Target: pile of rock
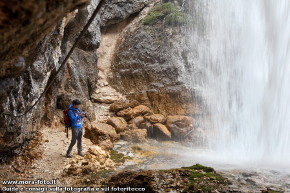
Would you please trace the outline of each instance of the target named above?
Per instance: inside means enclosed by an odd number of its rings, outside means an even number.
[[[88,174],[94,171],[112,169],[115,165],[115,163],[110,159],[110,155],[109,153],[98,146],[94,146],[94,147],[88,149],[88,154],[87,152],[84,158],[78,156],[70,162],[70,164],[66,166],[65,170],[64,168],[66,174],[69,175],[81,175]]]
[[[188,116],[176,115],[165,116],[161,114],[154,114],[152,110],[147,106],[140,104],[136,101],[119,101],[111,104],[110,111],[115,113],[116,117],[112,117],[107,120],[106,123],[98,123],[94,122],[85,126],[86,128],[86,132],[85,137],[90,138],[92,142],[99,145],[105,149],[110,149],[113,147],[113,143],[120,139],[133,142],[146,142],[148,137],[153,138],[159,140],[172,140],[181,141],[190,138],[191,134],[193,130],[193,118]]]

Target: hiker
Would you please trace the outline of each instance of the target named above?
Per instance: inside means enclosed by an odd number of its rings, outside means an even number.
[[[82,156],[83,158],[84,154],[82,152],[82,141],[83,131],[82,127],[83,123],[83,118],[87,115],[80,110],[81,103],[78,99],[74,99],[76,100],[73,100],[71,105],[69,106],[68,111],[68,116],[70,120],[71,124],[70,126],[72,131],[72,135],[71,142],[68,148],[66,155],[66,157],[71,158],[72,156],[71,152],[73,147],[76,143],[77,140],[78,155]]]

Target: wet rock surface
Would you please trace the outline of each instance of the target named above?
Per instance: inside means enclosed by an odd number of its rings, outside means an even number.
[[[223,164],[217,164],[215,160],[200,160],[200,155],[207,152],[181,145],[179,142],[170,141],[157,141],[150,139],[147,143],[131,144],[129,143],[119,142],[115,144],[115,148],[126,155],[134,155],[132,161],[130,160],[122,166],[122,170],[137,172],[137,173],[142,169],[145,173],[149,170],[153,170],[154,173],[157,170],[171,170],[171,168],[178,168],[182,166],[190,167],[192,164],[201,163],[212,166],[213,164],[217,173],[228,179],[230,182],[227,186],[227,192],[238,192],[247,193],[251,192],[255,193],[268,192],[266,193],[275,192],[289,192],[290,188],[289,179],[289,172],[266,169],[261,169],[245,167],[238,169],[235,169],[242,166]],[[197,193],[202,191],[196,190]]]
[[[150,135],[154,138],[162,140],[170,140],[172,136],[171,137],[171,132],[168,130],[166,126],[160,123],[157,123],[153,125],[152,128]]]
[[[190,135],[189,135],[193,128],[193,118],[186,116],[182,116],[176,115],[174,116],[168,116],[166,121],[166,125],[169,130],[172,134],[175,139],[179,140],[183,140],[187,137],[190,137]]]

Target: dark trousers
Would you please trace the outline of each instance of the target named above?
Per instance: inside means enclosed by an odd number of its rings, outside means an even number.
[[[72,135],[71,142],[67,151],[68,154],[72,152],[72,149],[73,147],[76,143],[77,142],[78,153],[79,152],[83,151],[82,150],[82,141],[83,129],[81,128],[71,128],[72,132]]]

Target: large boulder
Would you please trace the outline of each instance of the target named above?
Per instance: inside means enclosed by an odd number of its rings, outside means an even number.
[[[100,141],[98,145],[103,148],[103,149],[108,151],[109,150],[113,149],[114,145],[114,143],[109,139],[104,140]]]
[[[94,144],[99,144],[103,142],[104,141],[108,140],[113,143],[119,140],[119,136],[116,132],[115,128],[108,124],[96,122],[92,122],[90,127],[86,128],[85,137],[90,139]]]
[[[126,130],[127,130],[140,129],[134,124],[130,124],[130,122],[126,128]]]
[[[129,108],[133,108],[139,105],[139,102],[135,100],[131,100],[133,101],[119,101],[115,102],[110,105],[110,111],[115,112],[116,112]]]
[[[150,137],[162,140],[167,140],[171,139],[171,134],[169,130],[168,130],[166,126],[160,123],[155,123],[157,124],[154,124],[152,128],[153,128],[150,133],[148,133]]]
[[[153,124],[147,121],[145,121],[143,122],[139,125],[139,128],[143,129],[147,129],[147,130],[152,128],[153,125],[151,125]]]
[[[112,117],[107,121],[107,125],[108,124],[114,127],[117,133],[123,132],[126,128],[128,124],[127,123],[125,119],[121,117]]]
[[[127,109],[125,109],[121,111],[117,112],[117,115],[121,117],[123,117],[127,120],[128,120],[132,119],[131,115],[132,117],[132,109],[130,108]]]
[[[92,155],[96,156],[97,160],[101,163],[103,163],[107,160],[106,159],[110,157],[108,153],[109,152],[107,152],[100,147],[99,146],[96,146],[92,147],[88,149],[88,153],[92,154]]]
[[[164,115],[160,114],[152,114],[154,115],[146,116],[145,115],[145,119],[150,122],[153,123],[164,123],[166,119]]]
[[[145,129],[131,129],[133,130],[128,130],[123,133],[121,133],[121,139],[125,140],[126,141],[135,142],[133,143],[143,142],[147,142],[147,138],[146,140],[147,134],[147,130]]]
[[[139,116],[147,115],[152,114],[152,112],[150,108],[144,105],[141,105],[137,106],[132,109],[131,108],[123,110],[118,112],[117,115],[123,117],[127,120],[129,120]]]
[[[107,85],[105,86],[101,86],[97,88],[91,96],[91,101],[97,103],[102,103],[111,104],[124,98],[120,93],[116,92],[116,90],[112,88]]]
[[[166,125],[169,130],[172,134],[174,139],[182,140],[183,139],[192,131],[193,127],[193,118],[188,116],[185,116],[176,115],[172,116],[168,116],[166,121]]]
[[[130,121],[129,123],[133,124],[138,127],[141,125],[139,124],[141,124],[146,120],[141,116],[139,116],[131,120]]]

